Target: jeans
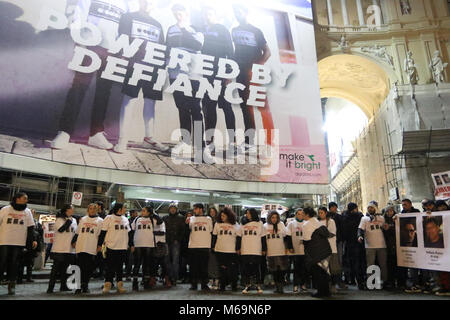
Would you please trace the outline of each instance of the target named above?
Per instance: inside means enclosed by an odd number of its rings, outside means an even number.
[[[263,284],[263,278],[261,277],[261,273],[262,257],[257,255],[241,255],[242,265],[242,283],[247,286],[257,284]]]
[[[209,258],[209,250],[211,249],[205,248],[194,248],[190,249],[189,248],[190,263],[191,279],[193,284],[197,284],[199,281],[202,285],[206,285],[208,282],[208,267],[207,269]]]
[[[87,288],[90,279],[95,268],[96,256],[83,252],[81,252],[76,255],[77,260],[77,264],[80,268],[81,272],[81,284],[82,288]]]
[[[61,289],[67,286],[66,282],[68,277],[67,270],[68,266],[75,263],[75,254],[67,253],[51,253],[51,257],[53,261],[52,271],[51,269],[49,284],[49,288],[53,289],[57,279],[58,274],[60,277],[61,284]]]
[[[367,266],[375,265],[375,260],[377,259],[379,267],[380,267],[381,271],[381,278],[385,283],[388,279],[387,262],[387,253],[386,248],[366,248],[366,256]]]
[[[175,241],[169,244],[168,245],[168,254],[166,257],[166,263],[168,270],[168,274],[169,278],[173,281],[175,281],[178,279],[178,275],[180,263],[180,242],[175,240]]]
[[[142,264],[142,271],[143,279],[147,279],[150,278],[152,270],[154,269],[154,259],[153,254],[154,248],[146,247],[135,247],[134,256],[133,278],[136,279],[138,278],[139,270]]]
[[[114,250],[107,248],[106,257],[106,274],[105,278],[106,282],[113,282],[114,277],[116,276],[116,281],[118,282],[122,281],[123,277],[123,267],[127,250]]]
[[[238,255],[234,253],[226,253],[216,252],[216,256],[220,275],[220,282],[221,286],[225,286],[230,283],[235,287],[237,283],[238,275]]]
[[[363,285],[366,273],[366,266],[364,245],[357,242],[347,242],[345,245],[344,259],[347,271],[346,277],[348,281],[354,281],[355,277],[359,285]]]
[[[294,285],[298,285],[302,286],[306,284],[308,277],[308,275],[305,264],[305,255],[295,255],[294,258]]]

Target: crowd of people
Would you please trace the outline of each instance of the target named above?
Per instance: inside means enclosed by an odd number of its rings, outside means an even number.
[[[401,290],[407,293],[426,293],[450,296],[449,273],[401,267],[397,266],[395,222],[399,214],[419,212],[407,198],[401,202],[403,210],[398,214],[392,205],[380,210],[376,201],[371,201],[367,206],[367,214],[362,214],[355,203],[350,203],[342,214],[338,212],[338,205],[333,202],[316,210],[310,207],[300,208],[291,213],[271,211],[264,218],[255,208],[248,208],[240,220],[229,206],[219,210],[211,206],[207,211],[202,203],[195,204],[192,211],[180,212],[175,204],[170,205],[169,214],[163,217],[157,214],[151,205],[138,210],[128,210],[123,203],[114,203],[107,216],[102,202],[92,203],[88,206],[86,215],[76,220],[73,205],[64,205],[56,216],[54,240],[50,252],[53,263],[47,293],[52,294],[57,281],[60,280],[60,291],[72,291],[67,287],[68,265],[77,265],[81,271],[80,287],[75,290],[75,294],[89,293],[89,283],[92,277],[104,278],[102,293],[107,294],[114,288],[119,293],[125,293],[124,281],[132,281],[132,291],[155,289],[159,279],[167,289],[182,283],[191,283],[190,290],[216,291],[221,292],[229,289],[247,294],[253,289],[260,295],[266,286],[273,286],[278,294],[283,294],[287,283],[293,283],[293,293],[307,293],[311,288],[313,297],[328,297],[340,290],[347,290],[349,285],[355,285],[361,290],[367,290],[367,266],[380,266],[382,285],[378,290]],[[19,266],[27,265],[24,252],[33,252],[41,245],[42,227],[38,227],[27,204],[28,198],[25,193],[17,193],[8,206],[0,209],[0,277],[7,271],[8,294],[15,295],[15,284],[23,276],[18,276]],[[425,200],[421,203],[425,212],[446,211],[450,207],[443,201]]]

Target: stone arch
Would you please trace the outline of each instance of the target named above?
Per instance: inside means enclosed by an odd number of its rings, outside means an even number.
[[[390,79],[388,73],[378,64],[372,60],[361,55],[340,54],[329,56],[319,61],[318,65],[321,94],[321,98],[334,97],[346,99],[358,105],[368,117],[370,119],[388,95],[390,88]]]

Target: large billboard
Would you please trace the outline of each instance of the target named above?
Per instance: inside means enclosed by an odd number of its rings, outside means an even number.
[[[328,183],[314,34],[310,0],[256,1],[142,0],[4,0],[0,4],[0,66],[2,73],[0,84],[0,151],[70,164],[156,174],[218,179],[271,182],[324,184]]]

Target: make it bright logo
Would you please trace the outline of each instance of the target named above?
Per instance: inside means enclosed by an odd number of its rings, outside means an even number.
[[[299,154],[295,153],[287,154],[280,153],[279,157],[280,161],[284,160],[286,168],[288,168],[303,169],[307,171],[320,170],[321,164],[320,162],[316,162],[315,159],[315,155],[307,155]]]

